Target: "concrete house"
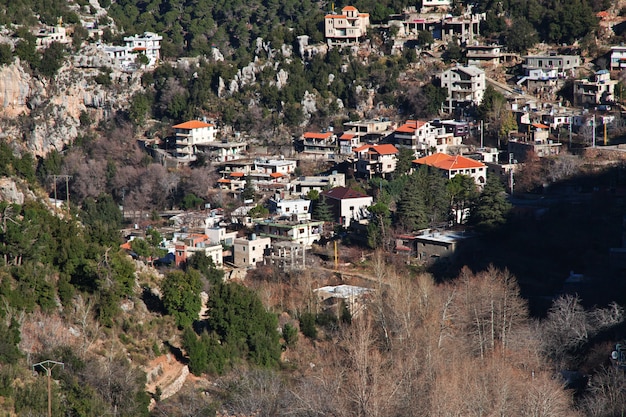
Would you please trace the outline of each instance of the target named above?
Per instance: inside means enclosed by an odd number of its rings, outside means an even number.
[[[621,70],[626,69],[626,46],[622,45],[618,46],[612,46],[610,54],[610,70]]]
[[[341,14],[336,14],[333,9],[332,13],[326,15],[324,19],[325,33],[325,39],[329,46],[337,45],[342,46],[359,43],[366,36],[368,28],[370,24],[368,13],[360,13],[356,7],[352,6],[346,6],[341,9]]]
[[[198,149],[198,145],[206,145],[215,141],[217,132],[214,125],[212,124],[197,120],[193,120],[178,124],[173,126],[175,134],[175,156],[179,158],[189,159],[194,160]]]
[[[320,240],[322,235],[324,222],[312,220],[296,220],[270,219],[255,221],[255,228],[257,235],[279,241],[286,241],[295,242],[306,247],[311,247],[313,243]]]
[[[144,35],[137,35],[126,37],[124,37],[125,46],[133,53],[145,55],[149,61],[146,67],[154,67],[160,59],[160,54],[161,42],[164,38],[162,36],[152,32],[144,32]]]
[[[447,96],[445,110],[449,113],[453,113],[457,108],[461,108],[480,105],[486,88],[486,83],[485,72],[481,69],[475,66],[465,66],[457,65],[445,71],[439,75],[442,87],[447,90]]]
[[[393,144],[382,144],[378,145],[364,145],[353,150],[358,158],[356,165],[356,169],[357,173],[368,178],[377,175],[384,177],[395,171],[397,160],[398,149]]]
[[[363,220],[369,217],[368,208],[373,205],[373,197],[361,193],[346,187],[336,187],[332,189],[321,193],[326,198],[326,202],[333,208],[335,222],[345,227],[349,227],[352,222]]]
[[[233,263],[238,267],[255,267],[258,262],[264,262],[264,256],[268,253],[271,246],[271,239],[268,237],[260,237],[254,234],[252,234],[249,239],[247,238],[238,238],[234,240],[233,247]]]
[[[315,156],[327,157],[331,154],[334,154],[337,148],[337,136],[331,131],[324,132],[305,132],[299,140],[295,144],[296,151]]]
[[[595,105],[615,102],[614,101],[614,96],[615,88],[618,83],[618,80],[612,80],[609,71],[605,70],[600,70],[588,79],[578,80],[574,80],[574,100],[577,105]]]
[[[435,152],[445,152],[449,146],[460,145],[464,136],[469,135],[469,127],[466,132],[463,125],[456,126],[452,123],[444,123],[440,121],[427,122],[414,120],[407,120],[405,123],[397,128],[394,133],[394,143],[400,148],[412,149],[414,156],[423,156]],[[457,137],[456,133],[462,134]]]

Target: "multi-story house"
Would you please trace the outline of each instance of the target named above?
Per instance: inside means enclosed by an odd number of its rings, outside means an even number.
[[[210,161],[222,163],[242,158],[246,155],[246,151],[248,146],[247,142],[227,141],[214,141],[212,142],[197,144],[197,149],[205,153]]]
[[[529,154],[531,153],[539,157],[558,155],[562,147],[562,143],[556,142],[550,139],[549,130],[550,132],[550,126],[540,123],[532,123],[529,127],[528,134],[513,136],[509,139],[507,147],[509,154],[515,160],[522,163],[526,161]]]
[[[149,61],[146,67],[152,67],[156,65],[160,59],[160,54],[161,42],[164,38],[162,36],[152,32],[144,32],[144,35],[137,35],[126,37],[124,37],[124,41],[127,48],[133,53],[137,53],[145,55]]]
[[[597,72],[587,80],[574,80],[574,102],[578,105],[594,105],[610,103],[614,102],[614,92],[615,88],[618,83],[618,80],[612,80],[608,70],[601,70]]]
[[[298,198],[299,199],[286,199],[278,197],[274,198],[270,198],[268,202],[270,212],[282,216],[294,216],[298,218],[306,219],[310,218],[311,208],[311,200]]]
[[[373,205],[373,197],[345,187],[336,187],[332,189],[321,193],[326,198],[326,202],[333,208],[335,222],[345,227],[349,227],[351,223],[360,221],[369,217],[368,208]]]
[[[346,122],[343,124],[344,134],[351,134],[358,138],[359,142],[376,143],[393,133],[395,123],[387,118],[378,118],[376,119],[372,119]]]
[[[532,55],[524,56],[522,67],[526,72],[527,75],[530,70],[540,69],[545,70],[552,70],[556,71],[556,77],[563,78],[575,76],[575,70],[581,66],[581,58],[577,55],[562,55],[550,54],[548,55]]]
[[[233,247],[233,263],[238,267],[255,267],[258,262],[264,262],[264,256],[268,254],[271,246],[271,238],[267,237],[260,237],[253,233],[248,240],[248,238],[238,238],[234,240]]]
[[[393,144],[382,144],[378,145],[364,145],[353,150],[359,159],[356,162],[356,169],[357,173],[368,178],[377,175],[385,177],[395,171],[397,160],[398,149]]]
[[[612,46],[610,56],[610,70],[621,70],[626,69],[626,45],[621,45],[619,46]]]
[[[484,67],[497,67],[503,58],[502,50],[502,46],[497,44],[490,45],[467,45],[465,51],[468,65]]]
[[[46,48],[55,42],[61,44],[65,44],[69,43],[69,39],[65,28],[62,24],[62,19],[59,19],[58,25],[51,27],[41,28],[36,34],[36,45],[37,49],[42,49]]]
[[[345,132],[338,138],[339,144],[339,155],[352,156],[354,155],[353,149],[359,146],[360,142],[359,138],[356,134]]]
[[[305,176],[299,177],[291,182],[289,187],[288,187],[291,193],[297,195],[307,195],[310,191],[314,190],[321,192],[334,187],[341,187],[345,186],[345,174],[334,171],[330,174],[321,176]]]
[[[442,87],[447,90],[447,96],[445,109],[448,113],[452,113],[458,108],[477,106],[481,103],[486,87],[485,71],[475,66],[465,66],[457,65],[445,71],[439,75]]]
[[[215,125],[197,120],[193,120],[178,124],[173,126],[175,133],[175,156],[179,158],[188,159],[194,159],[196,155],[198,145],[205,145],[215,141],[216,133]]]
[[[313,243],[321,239],[324,221],[306,220],[295,220],[267,219],[255,221],[255,228],[257,235],[280,241],[288,241],[297,243],[306,247],[311,247]]]
[[[342,46],[359,43],[367,34],[367,30],[370,24],[368,13],[361,13],[353,6],[346,6],[341,9],[341,14],[332,13],[325,16],[325,38],[329,46],[338,45]]]
[[[305,132],[300,139],[295,142],[295,150],[307,154],[326,157],[336,152],[337,146],[337,136],[331,131],[324,132]]]
[[[404,124],[397,128],[394,133],[394,142],[397,147],[411,149],[416,157],[438,152],[446,152],[450,146],[457,146],[461,144],[464,137],[469,134],[469,127],[461,122],[447,121],[436,121],[428,122],[413,120],[407,120]]]
[[[480,187],[484,186],[486,180],[487,168],[484,163],[459,155],[455,156],[441,153],[437,153],[413,161],[414,165],[418,166],[425,165],[440,170],[447,179],[450,179],[457,175],[461,174],[469,176],[473,178],[476,184]]]

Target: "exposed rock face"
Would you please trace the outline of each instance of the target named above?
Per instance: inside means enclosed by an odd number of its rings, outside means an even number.
[[[33,76],[24,69],[17,58],[13,64],[0,68],[0,120],[4,120],[2,134],[4,140],[20,144],[18,148],[26,149],[38,157],[43,157],[53,150],[61,150],[77,137],[81,112],[88,112],[92,120],[97,121],[108,116],[112,110],[122,109],[126,108],[132,95],[141,88],[140,81],[140,74],[127,74],[115,71],[111,72],[112,86],[105,87],[96,83],[93,78],[101,73],[101,69],[91,67],[101,56],[97,54],[92,54],[93,50],[86,48],[81,55],[67,61],[53,80]],[[19,116],[27,116],[18,121]]]
[[[31,76],[23,71],[17,58],[17,62],[11,65],[0,67],[0,93],[1,113],[6,116],[11,117],[15,117],[21,114],[28,113],[27,102],[31,92]]]
[[[7,202],[21,205],[24,204],[24,194],[20,191],[18,189],[15,182],[9,178],[0,178],[0,201],[5,201]]]

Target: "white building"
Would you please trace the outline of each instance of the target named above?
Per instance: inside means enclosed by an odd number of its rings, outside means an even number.
[[[626,69],[626,46],[611,46],[610,63],[610,70],[621,70]]]
[[[349,227],[352,222],[369,218],[369,207],[373,205],[373,197],[345,187],[336,187],[328,191],[323,192],[322,195],[326,198],[326,202],[333,207],[333,213],[335,218],[335,222],[345,227]]]
[[[144,35],[136,35],[124,38],[124,40],[126,47],[132,53],[145,55],[149,61],[146,67],[154,67],[160,59],[160,54],[161,42],[164,38],[162,36],[151,32],[144,32]]]
[[[299,217],[304,215],[310,219],[311,207],[311,200],[303,199],[284,199],[277,197],[279,198],[273,198],[269,200],[269,205],[270,211],[282,216],[290,216],[295,215]]]
[[[271,246],[271,239],[268,237],[259,237],[253,233],[249,239],[245,238],[239,238],[234,240],[233,249],[233,263],[238,267],[254,267],[258,262],[262,262],[266,253],[268,252]]]
[[[325,16],[325,37],[329,46],[334,45],[346,45],[359,43],[361,39],[365,37],[367,33],[367,29],[370,25],[368,13],[361,13],[353,6],[346,6],[341,9],[341,14],[332,13]]]
[[[180,158],[185,158],[192,159],[197,152],[197,145],[205,145],[214,141],[217,133],[214,125],[212,124],[197,120],[192,120],[180,124],[174,125],[176,141],[176,156]]]
[[[38,31],[36,35],[36,45],[37,49],[44,49],[51,45],[52,43],[57,42],[55,43],[65,44],[69,43],[69,39],[67,36],[66,29],[62,25],[61,21],[56,25],[58,26],[43,28]]]
[[[398,149],[393,144],[382,144],[378,145],[364,145],[354,149],[354,151],[358,158],[357,163],[357,172],[369,178],[375,175],[385,176],[395,171],[397,160]]]
[[[587,104],[594,105],[614,102],[614,90],[618,83],[618,80],[612,80],[609,71],[605,70],[600,70],[588,79],[576,80],[574,82],[574,101],[576,105],[583,105]]]
[[[458,155],[455,156],[441,153],[437,153],[413,161],[414,165],[426,165],[438,169],[443,173],[448,180],[457,175],[466,175],[472,177],[477,185],[481,187],[486,183],[487,168],[485,164],[479,161]]]
[[[289,187],[292,194],[306,196],[310,191],[315,190],[319,192],[332,188],[345,186],[345,174],[334,171],[331,174],[323,176],[305,176],[299,177],[291,182]]]
[[[266,219],[268,220],[255,221],[255,226],[258,235],[280,241],[287,241],[294,242],[309,248],[317,241],[321,240],[324,222],[311,220],[296,220],[298,221],[275,219]]]
[[[441,86],[447,90],[447,105],[445,109],[448,113],[453,113],[457,107],[479,106],[481,102],[486,88],[486,83],[485,72],[480,68],[473,66],[463,66],[457,65],[447,70],[440,74]]]
[[[297,166],[297,161],[293,160],[281,159],[258,158],[254,161],[255,165],[255,170],[261,173],[270,174],[280,173],[288,177],[294,172]]]

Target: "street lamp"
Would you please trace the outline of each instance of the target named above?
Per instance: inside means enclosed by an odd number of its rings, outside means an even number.
[[[64,369],[64,363],[51,360],[48,360],[32,365],[33,371],[35,371],[35,368],[39,366],[45,370],[47,375],[48,402],[48,417],[52,417],[51,398],[51,372],[58,364]]]

